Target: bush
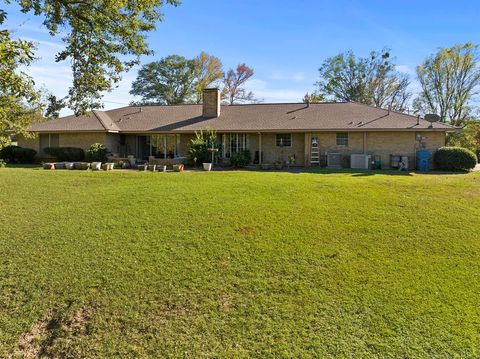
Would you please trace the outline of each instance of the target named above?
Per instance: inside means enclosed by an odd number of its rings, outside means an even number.
[[[19,147],[13,150],[13,158],[15,163],[23,164],[34,163],[36,153],[37,153],[35,150],[27,148],[23,148]]]
[[[244,167],[248,165],[251,161],[251,154],[249,150],[245,150],[232,154],[230,159],[231,163],[234,167]]]
[[[57,161],[70,161],[74,162],[79,161],[83,161],[85,157],[85,153],[82,148],[68,147],[48,147],[44,149],[45,153],[56,158]]]
[[[0,158],[4,160],[4,161],[8,163],[12,163],[15,161],[14,158],[14,151],[16,148],[20,148],[19,146],[11,145],[5,147],[0,150]]]
[[[91,146],[86,152],[89,159],[91,161],[101,162],[105,160],[107,155],[109,151],[108,150],[103,144],[99,143],[96,143],[91,145]]]
[[[201,131],[200,132],[196,132],[195,137],[191,141],[189,145],[188,152],[188,157],[192,162],[196,164],[203,163],[209,163],[212,161],[211,157],[211,153],[209,150],[209,137],[214,135],[212,134]]]
[[[443,147],[435,152],[434,157],[434,161],[436,168],[440,170],[451,171],[467,171],[474,168],[477,163],[477,156],[471,151],[465,148],[459,147]]]

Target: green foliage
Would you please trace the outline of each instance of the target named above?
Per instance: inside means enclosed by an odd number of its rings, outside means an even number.
[[[83,161],[85,158],[85,154],[84,150],[80,148],[70,147],[48,147],[44,149],[45,153],[56,158],[58,162],[59,161]]]
[[[128,70],[134,65],[139,63],[140,56],[152,53],[146,42],[146,34],[155,30],[157,22],[162,20],[163,15],[160,10],[164,4],[178,5],[179,0],[148,0],[124,1],[84,0],[80,1],[62,0],[16,0],[24,13],[30,12],[45,18],[43,23],[52,36],[67,31],[66,35],[62,38],[66,46],[56,57],[56,61],[69,61],[72,67],[73,83],[69,91],[68,102],[69,106],[77,114],[83,113],[90,109],[102,107],[101,93],[112,89],[115,84],[121,79],[121,73]]]
[[[170,55],[158,61],[150,63],[145,65],[139,70],[137,78],[132,84],[131,95],[142,96],[142,101],[146,103],[163,104],[181,104],[194,102],[194,98],[195,64],[193,60],[189,60],[182,56],[174,55]]]
[[[308,93],[305,94],[302,100],[302,102],[307,104],[314,103],[321,103],[326,101],[324,94],[323,94],[315,92],[310,94]]]
[[[34,59],[34,46],[32,42],[20,40],[14,40],[8,30],[0,30],[0,148],[10,144],[11,135],[21,135],[25,137],[31,137],[31,134],[27,132],[27,128],[34,120],[38,119],[41,111],[40,97],[40,93],[35,89],[33,79],[27,74],[26,69]],[[5,18],[5,13],[0,13],[0,24],[2,24]]]
[[[35,162],[35,156],[37,152],[33,149],[27,148],[18,147],[18,148],[13,149],[13,157],[14,161],[13,162],[20,164],[30,164]]]
[[[86,152],[86,154],[89,160],[92,161],[102,162],[105,161],[106,157],[109,152],[107,148],[101,143],[95,143],[90,146],[90,147]]]
[[[463,147],[468,149],[477,154],[477,157],[480,156],[480,122],[475,120],[471,120],[464,123],[461,131],[447,134],[447,145],[452,146]]]
[[[195,131],[195,137],[191,139],[188,149],[188,159],[197,164],[205,162],[211,162],[211,155],[208,150],[209,146],[209,143],[203,131]]]
[[[472,96],[477,93],[480,85],[480,69],[478,65],[479,57],[479,46],[467,43],[462,45],[458,44],[450,48],[441,49],[436,53],[428,57],[423,64],[417,67],[417,74],[422,90],[414,102],[415,111],[420,114],[432,113],[439,115],[442,122],[449,122],[455,125],[459,125],[471,115],[471,104]]]
[[[476,165],[478,160],[476,155],[471,151],[467,149],[460,147],[442,147],[435,152],[434,157],[434,161],[437,169],[441,170],[450,171],[467,171],[473,169]]]
[[[8,163],[12,163],[15,161],[14,158],[14,150],[21,147],[14,145],[9,145],[0,149],[0,157]]]
[[[251,154],[249,150],[244,150],[235,153],[231,155],[230,159],[231,163],[234,167],[241,168],[247,166],[251,161]]]
[[[204,89],[209,87],[219,82],[223,78],[224,74],[222,67],[222,63],[220,59],[214,56],[208,54],[202,51],[200,55],[194,59],[195,88],[196,102],[201,104],[202,100],[202,93]]]
[[[395,65],[391,59],[389,49],[384,49],[380,52],[371,52],[370,56],[365,58],[357,57],[351,51],[326,59],[319,70],[320,80],[316,83],[318,87],[318,92],[327,96],[336,101],[353,101],[375,106],[380,107],[386,107],[390,106],[393,110],[404,111],[411,95],[408,90],[409,82],[408,76],[402,74],[395,70]]]

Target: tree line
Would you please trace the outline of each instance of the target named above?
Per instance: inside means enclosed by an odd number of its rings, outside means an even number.
[[[224,103],[230,104],[258,102],[253,92],[247,90],[245,86],[247,81],[254,75],[253,69],[244,63],[238,64],[236,68],[224,71],[222,62],[219,58],[202,51],[196,58],[189,59],[179,55],[170,55],[142,66],[138,73],[136,80],[132,84],[130,94],[143,97],[140,101],[133,104],[147,104],[168,105],[179,104],[202,103],[202,90],[209,87],[219,87],[221,91],[221,96]]]

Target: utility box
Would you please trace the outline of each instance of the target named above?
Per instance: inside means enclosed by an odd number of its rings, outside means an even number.
[[[350,158],[350,167],[353,169],[369,169],[370,160],[371,156],[366,154],[352,154]]]

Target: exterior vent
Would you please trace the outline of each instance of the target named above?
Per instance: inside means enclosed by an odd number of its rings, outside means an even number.
[[[350,158],[351,168],[354,169],[369,169],[369,165],[371,156],[370,155],[362,154],[352,154]]]

